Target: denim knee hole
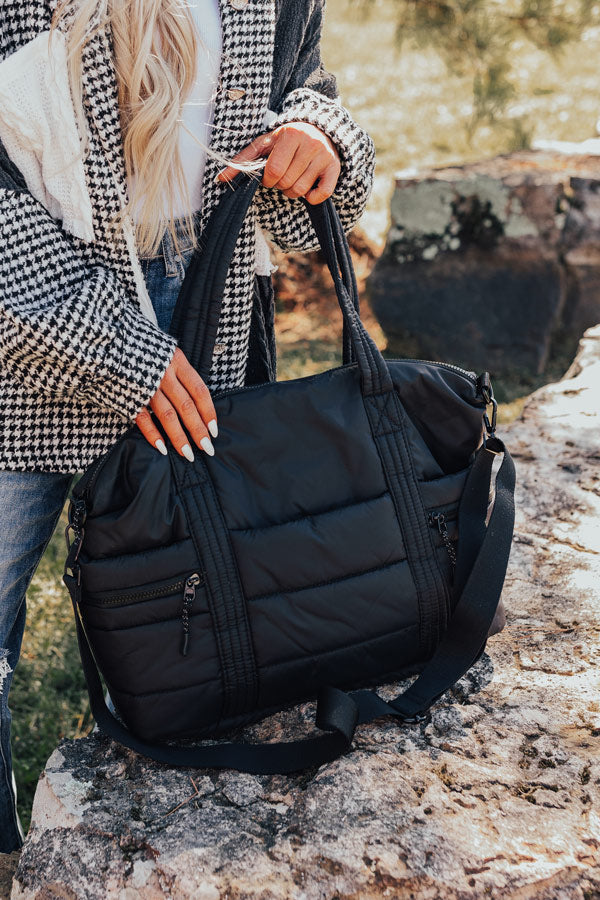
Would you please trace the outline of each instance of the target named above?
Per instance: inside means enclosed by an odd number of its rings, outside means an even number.
[[[13,671],[8,662],[8,657],[9,651],[4,648],[0,648],[0,696],[3,692],[4,684],[8,677]]]

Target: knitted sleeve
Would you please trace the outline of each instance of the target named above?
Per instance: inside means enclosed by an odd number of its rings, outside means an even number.
[[[68,81],[67,49],[64,35],[59,31],[55,32],[50,53],[47,30],[0,62],[0,136],[8,154],[23,176],[30,194],[44,206],[55,220],[60,220],[64,230],[89,243],[94,239],[92,220],[93,214],[86,186],[84,167]]]
[[[279,107],[270,114],[267,121],[269,131],[294,120],[311,123],[327,134],[335,145],[340,157],[341,169],[336,187],[331,197],[337,209],[345,231],[350,231],[361,217],[372,188],[375,163],[375,150],[373,142],[367,132],[354,122],[350,113],[339,101],[335,78],[323,68],[320,53],[320,43],[324,1],[316,0],[287,88]],[[277,188],[261,187],[257,189],[256,201],[260,226],[271,240],[284,251],[314,249],[319,246],[302,199],[289,199]]]
[[[0,230],[2,249],[0,256],[0,366],[26,385],[42,393],[58,396],[77,395],[84,397],[98,407],[116,412],[128,421],[133,421],[157,390],[177,346],[176,339],[160,330],[126,299],[118,277],[109,269],[100,265],[85,265],[70,239],[39,202],[26,191],[12,190],[0,178]]]

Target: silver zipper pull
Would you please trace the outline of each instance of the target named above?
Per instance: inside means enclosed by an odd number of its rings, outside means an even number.
[[[200,577],[198,573],[194,573],[186,579],[184,591],[182,615],[183,631],[183,638],[181,652],[183,656],[187,655],[189,640],[189,616],[191,607],[195,597],[196,587],[201,581]]]

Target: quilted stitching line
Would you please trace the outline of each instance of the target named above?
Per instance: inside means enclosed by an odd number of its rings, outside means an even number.
[[[399,414],[394,402],[394,395],[391,391],[381,395],[369,395],[366,399],[370,405],[374,414],[377,418],[373,426],[373,431],[376,436],[382,436],[386,434],[395,432],[401,428],[401,423]]]
[[[282,589],[268,594],[263,594],[248,598],[249,602],[255,603],[279,596],[291,594],[295,594],[339,584],[354,579],[388,570],[403,564],[407,561],[406,556],[381,566],[377,566],[369,569],[359,570],[350,574],[320,582],[297,588]]]
[[[334,514],[342,510],[347,510],[370,504],[376,501],[382,500],[390,497],[389,491],[385,491],[379,494],[360,501],[354,501],[337,505],[334,507],[305,514],[271,524],[241,528],[230,529],[231,534],[257,533],[300,523],[304,521]]]
[[[308,657],[317,660],[351,648],[360,647],[417,629],[417,625],[411,624],[392,631],[369,638],[362,641],[352,642],[325,651],[321,653],[316,653],[306,657],[299,657],[284,660],[263,666],[261,670],[266,672],[273,669],[291,665],[300,661],[305,661]]]

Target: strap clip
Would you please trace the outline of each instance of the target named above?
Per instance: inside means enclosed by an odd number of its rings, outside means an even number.
[[[498,404],[494,397],[492,396],[489,401],[492,407],[492,416],[491,423],[486,410],[483,417],[488,437],[494,437],[497,423],[497,412]]]
[[[412,725],[413,724],[419,724],[423,722],[429,722],[431,719],[431,713],[429,710],[421,713],[416,713],[410,716],[401,716],[402,724]]]
[[[85,533],[84,523],[87,517],[86,505],[83,499],[71,500],[68,512],[69,521],[65,529],[65,537],[67,552],[67,557],[65,563],[65,571],[70,568],[77,580],[78,587],[81,582],[81,572],[79,564],[77,562],[82,545]],[[72,531],[73,539],[69,538]]]
[[[491,422],[488,416],[487,409],[484,411],[483,418],[488,437],[494,437],[496,429],[497,419],[497,409],[498,405],[494,395],[493,389],[489,373],[484,371],[477,379],[477,392],[483,399],[487,407],[492,405],[492,415]]]

